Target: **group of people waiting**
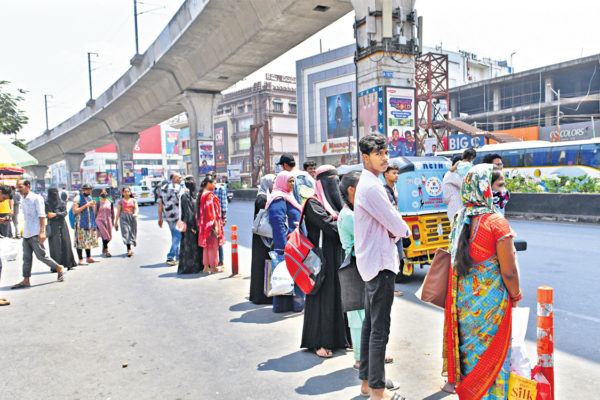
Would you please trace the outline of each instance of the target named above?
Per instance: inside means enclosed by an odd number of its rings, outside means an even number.
[[[354,348],[355,364],[361,382],[360,395],[376,400],[383,399],[401,400],[405,397],[391,391],[400,388],[399,383],[386,378],[385,364],[394,361],[386,355],[391,323],[391,310],[395,292],[395,279],[402,255],[401,241],[411,234],[398,209],[398,195],[395,187],[398,171],[389,161],[388,139],[378,134],[369,134],[359,141],[364,171],[347,173],[340,181],[337,170],[331,164],[316,168],[314,176],[296,168],[293,158],[285,157],[280,174],[263,176],[255,205],[255,219],[261,209],[267,208],[273,232],[273,242],[268,248],[260,236],[253,235],[250,299],[254,304],[272,304],[275,312],[298,311],[299,297],[304,300],[304,319],[301,348],[313,349],[319,357],[330,358],[335,349]],[[444,365],[442,375],[448,378],[443,390],[476,399],[507,399],[510,362],[511,310],[522,298],[512,240],[515,235],[501,212],[508,198],[501,167],[501,158],[495,155],[485,164],[472,166],[473,154],[467,152],[449,174],[458,174],[460,207],[449,216],[452,223],[449,251],[452,255],[449,297],[444,317]],[[316,294],[304,295],[296,285],[293,296],[268,297],[264,292],[265,261],[270,259],[269,252],[274,251],[282,259],[288,235],[298,228],[304,230],[309,241],[322,249],[322,286]],[[349,256],[365,284],[363,309],[345,312],[339,270]],[[314,193],[306,199],[296,195],[298,177],[311,175]],[[287,302],[287,307],[277,306],[279,302]]]
[[[182,176],[174,171],[170,176],[170,180],[162,185],[159,198],[158,223],[161,228],[166,220],[171,236],[171,244],[166,263],[172,266],[178,266],[177,274],[214,273],[224,272],[224,256],[223,247],[226,241],[224,231],[227,220],[226,214],[228,205],[226,189],[217,185],[215,172],[208,172],[198,188],[193,176],[186,176],[182,185]]]

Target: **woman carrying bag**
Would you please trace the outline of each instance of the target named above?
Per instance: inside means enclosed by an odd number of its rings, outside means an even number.
[[[77,266],[71,247],[71,241],[66,219],[68,213],[66,205],[61,199],[57,188],[52,187],[48,191],[48,198],[45,204],[45,209],[48,219],[48,225],[49,231],[47,234],[49,245],[50,257],[59,264],[70,270]]]
[[[95,204],[91,197],[92,186],[89,184],[83,184],[81,193],[74,198],[72,208],[76,217],[74,227],[74,233],[75,237],[74,244],[76,248],[79,260],[78,265],[86,265],[98,262],[91,257],[91,248],[98,247],[98,235],[95,214],[94,212]],[[83,251],[84,249],[87,257],[84,262]]]
[[[252,240],[252,250],[251,273],[249,300],[255,304],[273,304],[273,297],[268,297],[264,294],[265,264],[266,260],[269,260],[269,252],[270,248],[263,243],[261,236],[253,233]],[[254,215],[253,220],[255,220],[260,210],[264,209],[267,202],[267,197],[273,189],[273,183],[276,176],[272,174],[268,174],[262,178],[260,187],[254,205]]]
[[[202,272],[202,257],[203,259],[202,247],[198,247],[198,228],[195,222],[195,213],[197,197],[196,183],[193,176],[187,176],[184,181],[185,187],[180,193],[179,210],[181,223],[185,224],[185,229],[181,232],[180,251],[180,255],[177,274],[196,274]]]
[[[278,266],[284,259],[284,252],[288,237],[296,228],[300,219],[302,209],[300,205],[296,200],[292,193],[294,187],[295,179],[293,175],[287,171],[282,171],[278,175],[275,181],[273,191],[269,197],[266,207],[269,213],[269,221],[273,230],[273,241],[272,248],[278,255]],[[294,295],[273,296],[273,312],[278,313],[292,311],[299,312],[304,309],[304,298],[301,289],[296,285],[294,285]]]

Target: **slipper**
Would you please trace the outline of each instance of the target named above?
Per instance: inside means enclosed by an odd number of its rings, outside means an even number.
[[[406,398],[396,393],[391,399],[392,400],[407,400]]]
[[[400,388],[400,384],[389,379],[386,379],[385,385],[387,390],[397,390]]]
[[[104,256],[108,258],[113,256],[111,254],[107,252],[108,253],[104,253]]]
[[[384,361],[385,364],[390,364],[394,362],[394,360],[391,356],[387,356]]]
[[[63,273],[58,275],[57,280],[57,281],[62,282],[64,282],[67,272],[67,270],[64,270]]]
[[[13,289],[17,289],[30,287],[32,285],[24,285],[20,283],[14,285],[10,288]]]
[[[100,262],[91,258],[88,258],[86,259],[87,263],[92,264],[90,263],[95,263]]]
[[[322,358],[331,358],[333,355],[331,351],[326,349],[324,350],[326,351],[328,355],[326,356],[322,356],[317,353],[319,349],[315,349],[315,354],[318,354],[316,355]]]
[[[456,394],[455,387],[454,385],[447,382],[439,388],[446,393],[455,394]]]
[[[353,369],[358,370],[359,372],[360,368],[360,367],[355,365],[353,365]]]
[[[370,391],[366,393],[362,393],[364,392],[360,391],[360,396],[367,398],[369,398],[371,394],[371,391]]]
[[[83,265],[89,265],[88,263],[83,260],[80,260],[78,263],[78,265],[82,266]]]

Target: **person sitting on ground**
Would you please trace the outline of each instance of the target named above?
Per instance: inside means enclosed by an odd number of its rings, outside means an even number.
[[[475,149],[469,148],[464,151],[462,156],[462,160],[452,166],[449,170],[451,172],[457,171],[462,180],[473,166],[473,162],[477,156]]]

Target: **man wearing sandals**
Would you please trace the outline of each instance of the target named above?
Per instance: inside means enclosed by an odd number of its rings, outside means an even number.
[[[30,182],[27,180],[19,180],[17,183],[17,189],[22,196],[22,201],[21,205],[25,222],[22,238],[23,238],[23,281],[11,287],[11,289],[17,289],[31,286],[30,281],[33,258],[33,252],[37,258],[53,270],[56,270],[58,274],[58,281],[64,281],[67,271],[64,267],[59,265],[47,255],[46,250],[43,244],[46,239],[45,230],[45,220],[46,216],[45,211],[44,199],[39,195],[30,191]]]

